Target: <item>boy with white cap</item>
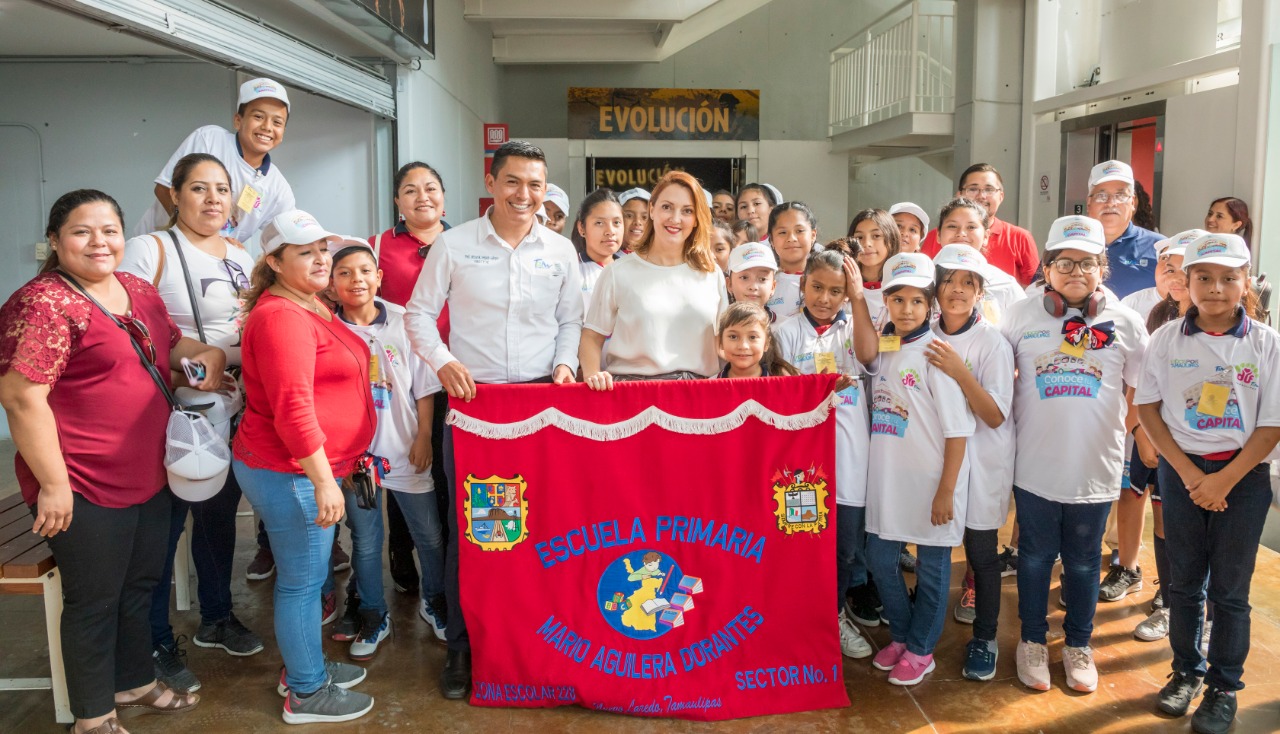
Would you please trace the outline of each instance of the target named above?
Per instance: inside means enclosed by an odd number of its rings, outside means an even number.
[[[729,292],[734,302],[748,301],[757,303],[764,308],[777,287],[776,278],[778,267],[776,258],[771,247],[759,242],[751,242],[734,248],[730,253],[728,266],[729,272]],[[773,312],[769,311],[771,324],[773,320]]]
[[[1202,687],[1208,688],[1191,721],[1195,732],[1226,732],[1234,721],[1250,639],[1249,591],[1261,535],[1271,498],[1267,459],[1280,440],[1280,390],[1270,373],[1280,362],[1280,334],[1250,317],[1249,277],[1250,251],[1243,238],[1230,234],[1205,234],[1188,246],[1184,259],[1192,303],[1185,316],[1163,326],[1153,334],[1135,399],[1143,426],[1160,452],[1159,465],[1171,575],[1166,594],[1171,613],[1170,640],[1174,656],[1170,681],[1160,692],[1157,709],[1172,716],[1183,716]],[[1215,617],[1207,660],[1201,649],[1201,606],[1207,599],[1214,607]]]
[[[270,153],[282,142],[290,112],[290,102],[284,86],[271,79],[257,78],[240,85],[237,110],[233,118],[233,132],[213,124],[197,128],[181,144],[155,179],[155,201],[134,228],[133,235],[137,236],[164,229],[175,206],[170,194],[173,167],[184,156],[191,153],[207,153],[216,156],[228,169],[232,191],[231,214],[221,234],[247,243],[273,217],[296,207],[293,191],[278,166],[273,165]]]
[[[627,254],[643,240],[646,226],[649,218],[649,202],[652,195],[645,189],[636,187],[622,192],[618,197],[622,208],[624,224],[624,229],[622,251]]]
[[[1154,286],[1157,258],[1154,247],[1162,239],[1161,235],[1133,224],[1133,219],[1137,206],[1133,169],[1127,164],[1116,159],[1096,164],[1090,171],[1087,207],[1088,216],[1100,222],[1104,229],[1107,255],[1112,270],[1105,283],[1121,298],[1144,288]]]
[[[567,214],[570,208],[569,199],[565,191],[555,184],[547,182],[543,205],[543,210],[539,212],[544,221],[544,225],[556,233],[562,235],[567,219]]]
[[[900,202],[890,207],[889,214],[897,225],[900,234],[899,243],[899,252],[908,253],[920,251],[922,239],[929,230],[929,217],[921,207],[911,202]]]

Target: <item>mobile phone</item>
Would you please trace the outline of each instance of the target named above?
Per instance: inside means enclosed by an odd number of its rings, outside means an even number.
[[[190,360],[186,358],[181,358],[181,365],[189,383],[193,388],[205,380],[206,374],[206,369],[204,365]]]

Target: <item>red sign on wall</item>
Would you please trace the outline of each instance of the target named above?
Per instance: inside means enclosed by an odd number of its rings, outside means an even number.
[[[495,124],[483,123],[484,133],[484,145],[486,151],[494,151],[509,140],[509,126],[506,124]]]

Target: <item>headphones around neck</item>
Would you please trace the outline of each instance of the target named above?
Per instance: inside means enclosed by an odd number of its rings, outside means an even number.
[[[1046,284],[1042,300],[1045,310],[1053,317],[1060,318],[1065,316],[1069,307],[1062,295],[1052,289]],[[1102,290],[1098,289],[1091,293],[1081,308],[1082,314],[1086,319],[1098,316],[1105,308],[1107,304],[1106,296]]]

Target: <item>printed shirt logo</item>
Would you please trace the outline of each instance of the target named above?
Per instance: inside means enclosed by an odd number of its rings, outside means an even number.
[[[1222,416],[1204,414],[1199,412],[1199,402],[1206,384],[1216,385],[1230,389],[1230,372],[1218,372],[1207,380],[1197,383],[1183,391],[1184,403],[1184,417],[1189,428],[1196,431],[1223,430],[1233,430],[1243,433],[1244,429],[1239,406],[1234,389],[1230,394]]]
[[[488,265],[497,262],[500,258],[496,255],[491,255],[479,253],[463,253],[463,259],[468,262],[477,265]]]
[[[564,271],[561,263],[557,262],[549,262],[543,258],[535,258],[532,263],[535,274],[543,276],[558,276],[563,275]]]
[[[1195,359],[1172,359],[1170,362],[1170,367],[1176,369],[1199,368],[1199,361]]]
[[[904,438],[909,426],[910,412],[906,401],[887,389],[883,389],[878,385],[872,399],[871,434]]]
[[[860,391],[858,382],[856,380],[853,384],[845,389],[837,393],[838,402],[838,406],[847,407],[855,407],[859,405]]]
[[[470,521],[464,531],[468,540],[487,551],[506,551],[525,540],[528,534],[527,523],[528,504],[525,494],[528,485],[520,474],[506,480],[497,476],[481,479],[469,474],[466,480],[465,512]]]
[[[695,610],[694,596],[704,592],[702,578],[685,574],[673,557],[651,549],[626,553],[610,563],[601,576],[597,589],[597,606],[605,619],[614,630],[631,639],[646,640],[657,638],[685,623],[684,617]]]
[[[1051,335],[1049,330],[1031,330],[1023,332],[1022,339],[1027,340],[1034,339],[1047,338]]]
[[[1250,363],[1243,363],[1234,366],[1236,382],[1242,385],[1256,390],[1258,387],[1258,372],[1257,365]]]
[[[899,376],[902,385],[907,388],[918,391],[922,389],[924,380],[918,371],[913,368],[908,368],[900,371]]]
[[[828,526],[828,515],[827,500],[829,495],[825,474],[817,468],[811,467],[806,469],[783,470],[774,474],[772,487],[777,505],[776,516],[778,529],[789,535],[801,532],[819,533]]]
[[[1083,357],[1074,357],[1058,351],[1044,353],[1035,360],[1035,378],[1038,391],[1042,400],[1065,397],[1084,397],[1096,399],[1101,391],[1103,370],[1100,362],[1087,352]]]

